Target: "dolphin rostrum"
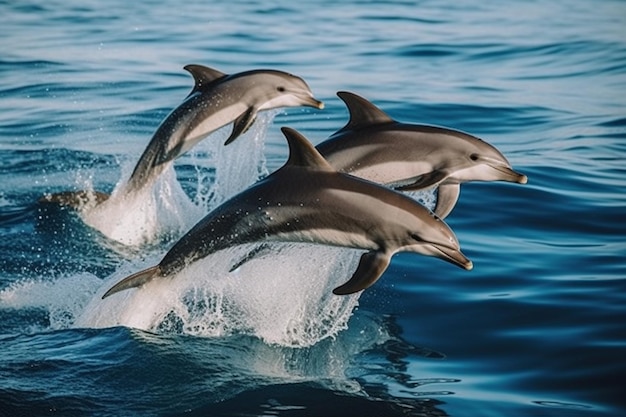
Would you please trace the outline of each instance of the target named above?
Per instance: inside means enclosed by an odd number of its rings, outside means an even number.
[[[341,171],[400,190],[413,191],[438,186],[435,213],[442,219],[448,215],[456,203],[460,192],[460,184],[469,181],[505,181],[523,184],[527,182],[527,177],[514,171],[505,157],[495,147],[472,135],[447,128],[397,122],[368,100],[349,92],[336,93],[347,105],[350,115],[349,123],[315,147],[332,166]]]
[[[306,138],[293,129],[283,128],[289,147],[289,157],[284,166],[213,210],[174,245],[157,265],[127,277],[108,290],[103,298],[122,290],[140,286],[154,279],[172,276],[190,264],[220,250],[245,243],[278,241],[287,242],[307,242],[368,250],[361,257],[358,267],[349,281],[333,290],[334,294],[351,294],[371,286],[385,271],[393,254],[402,251],[413,252],[440,258],[469,270],[473,264],[460,251],[458,240],[450,228],[440,219],[411,198],[380,185],[338,172],[327,163]]]
[[[136,191],[148,186],[168,167],[170,162],[182,155],[211,133],[233,122],[233,130],[225,144],[229,144],[251,127],[255,120],[258,112],[275,108],[305,106],[323,109],[323,102],[316,99],[305,81],[301,78],[285,72],[274,70],[252,70],[229,75],[203,65],[191,64],[184,67],[193,76],[195,84],[192,90],[182,103],[171,112],[161,123],[134,168],[133,172],[124,187],[124,194]],[[82,200],[91,195],[86,191],[79,191],[75,197],[71,193],[49,194],[43,197],[40,201],[72,206],[75,201]],[[99,193],[97,204],[109,196]]]

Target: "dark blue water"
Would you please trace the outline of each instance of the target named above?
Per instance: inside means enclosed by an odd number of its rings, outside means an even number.
[[[0,416],[188,415],[193,416],[617,416],[626,414],[623,377],[626,373],[626,3],[617,0],[525,1],[463,3],[448,1],[391,2],[319,1],[301,5],[279,1],[182,2],[0,1]],[[347,122],[347,111],[334,92],[347,89],[370,99],[399,121],[445,125],[478,135],[501,149],[515,169],[529,176],[529,184],[475,183],[464,185],[458,205],[447,219],[475,267],[469,272],[421,255],[397,255],[381,280],[360,296],[335,297],[329,291],[353,270],[359,257],[353,251],[297,245],[276,246],[276,253],[254,260],[235,275],[223,272],[230,261],[246,253],[240,248],[202,261],[180,280],[162,288],[133,291],[101,301],[100,295],[120,278],[159,260],[175,238],[217,202],[282,164],[288,152],[279,126],[294,126],[317,144]],[[37,203],[43,193],[88,188],[110,192],[130,170],[161,120],[188,94],[193,82],[182,66],[196,62],[231,73],[257,68],[275,68],[301,75],[326,105],[325,111],[294,109],[265,115],[251,132],[226,149],[217,146],[229,132],[219,131],[181,159],[158,187],[157,207],[121,208],[115,213],[102,213],[98,220],[108,225],[131,214],[120,235],[127,240],[153,229],[158,238],[140,245],[125,245],[89,225],[78,214]]]

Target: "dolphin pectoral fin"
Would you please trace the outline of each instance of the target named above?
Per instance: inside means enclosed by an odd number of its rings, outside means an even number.
[[[232,133],[223,145],[227,145],[234,141],[237,137],[244,133],[251,127],[254,122],[256,118],[257,111],[255,107],[250,107],[234,121]]]
[[[67,191],[58,193],[46,194],[39,199],[39,203],[48,203],[57,204],[61,206],[70,207],[77,210],[80,210],[92,204],[97,205],[105,201],[109,198],[109,194],[91,190],[83,190],[79,191]]]
[[[436,215],[443,219],[451,212],[455,205],[458,199],[460,192],[460,184],[443,184],[438,187],[437,192],[437,199],[434,211]]]
[[[141,286],[150,281],[155,277],[159,275],[160,270],[159,265],[157,265],[141,271],[140,271],[125,278],[121,281],[116,284],[107,291],[101,298],[103,299],[113,294],[124,290]]]
[[[445,172],[439,170],[435,170],[428,173],[416,177],[414,181],[406,185],[401,185],[393,188],[400,191],[415,191],[427,188],[433,186],[442,181],[448,176]]]
[[[333,293],[337,295],[347,295],[366,289],[375,283],[380,277],[386,269],[390,261],[390,257],[387,253],[379,251],[371,251],[362,255],[358,266],[350,280],[333,290]]]
[[[232,265],[228,272],[232,272],[253,259],[262,257],[266,256],[271,253],[269,245],[265,244],[261,244],[251,250],[242,258],[238,261]]]

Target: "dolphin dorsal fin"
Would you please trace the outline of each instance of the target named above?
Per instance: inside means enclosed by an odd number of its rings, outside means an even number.
[[[350,121],[340,130],[353,130],[378,124],[393,123],[396,121],[369,101],[353,93],[341,91],[336,94],[345,102],[350,114]]]
[[[194,77],[195,84],[190,94],[192,94],[197,91],[200,91],[212,82],[228,75],[212,68],[197,64],[190,64],[183,67]]]
[[[290,166],[311,167],[328,171],[336,171],[322,156],[309,141],[309,140],[293,128],[283,127],[281,130],[287,139],[289,147],[289,158],[285,165],[286,166]]]

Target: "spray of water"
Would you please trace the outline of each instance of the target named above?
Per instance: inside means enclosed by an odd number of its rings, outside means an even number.
[[[333,338],[345,328],[358,303],[358,295],[334,296],[331,289],[347,281],[356,267],[361,251],[308,244],[273,243],[255,257],[242,263],[255,248],[254,244],[238,246],[211,255],[193,264],[173,277],[155,280],[140,288],[124,291],[102,300],[102,294],[125,276],[158,263],[167,249],[162,247],[155,251],[145,250],[143,259],[127,261],[113,274],[103,281],[90,274],[62,277],[51,283],[41,283],[35,279],[4,290],[0,295],[0,304],[16,307],[21,299],[23,306],[46,308],[51,313],[51,328],[125,326],[159,333],[219,337],[238,335],[252,336],[272,345],[293,348],[312,346],[327,338]],[[161,177],[152,191],[134,195],[132,200],[117,197],[115,190],[108,202],[83,213],[83,220],[110,238],[132,245],[145,244],[167,233],[182,233],[192,226],[205,213],[267,174],[264,156],[264,139],[275,113],[267,112],[261,115],[251,130],[226,148],[223,143],[228,134],[227,130],[218,131],[200,144],[190,157],[195,164],[208,166],[212,169],[197,169],[197,191],[192,199],[181,188],[172,169]],[[433,190],[413,196],[431,208],[435,202]],[[38,298],[37,291],[46,292],[50,297]]]
[[[244,245],[219,252],[193,264],[175,276],[153,282],[139,289],[126,291],[103,300],[100,296],[116,282],[133,272],[159,262],[165,249],[149,255],[140,261],[129,262],[92,291],[91,298],[75,316],[73,325],[79,327],[107,327],[120,325],[163,333],[178,333],[209,337],[236,335],[251,335],[273,345],[296,347],[310,346],[345,329],[349,318],[358,303],[358,296],[339,297],[332,294],[332,289],[349,278],[358,260],[358,251],[303,244],[273,244],[263,253],[240,265],[241,260],[246,258],[256,245]],[[225,129],[217,132],[198,146],[191,155],[194,164],[210,166],[212,171],[197,169],[197,189],[193,201],[184,193],[172,172],[165,173],[150,193],[134,196],[134,201],[119,201],[114,193],[108,202],[84,215],[88,222],[109,237],[131,244],[142,244],[162,234],[190,227],[205,213],[239,192],[267,173],[264,156],[264,141],[275,112],[265,112],[250,131],[227,147],[222,145],[229,132]]]
[[[124,167],[124,174],[116,186],[109,199],[101,204],[84,207],[80,214],[84,222],[110,239],[131,246],[139,246],[151,243],[163,236],[177,236],[188,230],[210,209],[216,206],[254,182],[261,176],[267,174],[263,154],[264,142],[268,128],[276,114],[276,111],[262,113],[249,132],[227,147],[223,145],[229,133],[229,126],[219,130],[199,144],[194,151],[196,155],[201,153],[209,156],[201,163],[207,163],[214,167],[215,175],[209,179],[202,171],[198,171],[198,188],[195,198],[191,199],[184,191],[177,180],[173,166],[169,167],[158,179],[153,187],[129,194],[124,192],[126,179],[130,173],[130,164]],[[200,163],[200,158],[195,157],[195,161]]]
[[[167,248],[160,246],[158,250],[143,249],[143,258],[127,261],[113,274],[103,281],[89,274],[65,277],[44,284],[35,279],[5,290],[4,301],[20,299],[35,309],[37,304],[51,313],[51,328],[126,326],[155,332],[188,334],[206,337],[249,335],[274,345],[297,347],[310,346],[345,329],[349,318],[358,302],[358,296],[340,297],[332,295],[332,289],[347,279],[356,265],[358,255],[355,251],[312,245],[274,244],[258,256],[232,270],[255,249],[255,245],[244,245],[214,254],[192,265],[175,276],[151,283],[139,289],[129,290],[102,300],[102,293],[127,275],[159,262]],[[85,207],[80,216],[84,222],[110,239],[137,247],[156,242],[165,235],[174,236],[184,233],[206,213],[267,174],[264,153],[264,140],[276,112],[263,112],[248,132],[227,147],[223,145],[230,127],[217,131],[182,158],[182,164],[191,161],[196,168],[196,193],[185,193],[172,169],[167,170],[150,190],[130,195],[121,192],[127,175],[118,183],[109,200],[99,205]],[[47,293],[56,295],[49,300],[34,296],[43,284]],[[80,297],[72,292],[77,280],[83,284]],[[130,166],[125,166],[125,174],[129,174]],[[61,305],[51,299],[63,300]]]
[[[154,188],[131,194],[121,193],[119,187],[114,190],[110,198],[102,203],[82,211],[81,216],[84,222],[110,239],[131,246],[138,246],[150,243],[164,235],[179,235],[202,216],[202,210],[188,198],[176,180],[174,171],[170,168],[158,179]]]
[[[101,294],[129,271],[117,273],[96,291],[92,299],[74,324],[80,327],[107,327],[121,325],[162,333],[177,333],[208,337],[221,337],[239,334],[255,336],[270,344],[294,347],[310,346],[345,329],[349,318],[358,302],[358,295],[344,297],[332,295],[332,289],[350,276],[357,259],[355,251],[304,244],[277,244],[272,246],[270,255],[254,258],[231,273],[232,264],[247,254],[253,245],[244,245],[219,252],[193,264],[175,276],[151,282],[138,290],[129,290],[101,300]],[[157,262],[160,257],[146,261],[142,267]]]

